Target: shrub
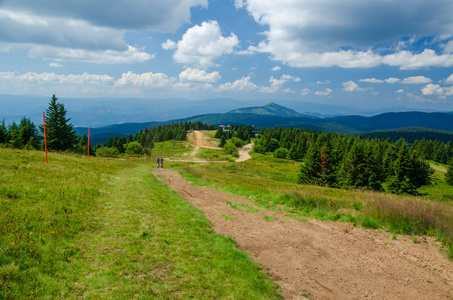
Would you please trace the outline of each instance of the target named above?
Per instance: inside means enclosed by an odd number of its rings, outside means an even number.
[[[242,140],[236,137],[234,137],[231,139],[231,143],[232,143],[237,147],[235,148],[240,148],[244,146],[245,145],[245,141]]]
[[[256,144],[253,146],[253,150],[257,153],[265,154],[266,152],[266,151],[265,147],[260,144]]]
[[[225,144],[224,149],[224,153],[229,154],[235,157],[239,157],[239,154],[236,146],[231,142]]]
[[[287,158],[289,153],[289,150],[285,148],[279,148],[274,151],[273,156],[276,158]]]
[[[96,153],[96,156],[101,157],[111,157],[115,158],[119,156],[120,154],[117,148],[113,147],[101,147],[103,148],[98,148],[95,153]]]

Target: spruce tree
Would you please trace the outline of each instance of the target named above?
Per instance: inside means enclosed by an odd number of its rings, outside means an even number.
[[[1,124],[0,122],[0,144],[5,144],[7,143],[9,138],[8,137],[8,131],[6,125],[5,127],[5,122],[4,118]]]
[[[46,110],[46,127],[47,145],[48,149],[60,151],[73,150],[75,145],[77,142],[77,137],[76,133],[73,129],[73,125],[69,123],[70,119],[65,117],[67,112],[64,107],[63,103],[57,103],[58,98],[54,94],[49,104],[49,106]],[[43,133],[43,127],[41,124],[40,129]]]
[[[19,129],[17,137],[17,141],[21,148],[25,148],[31,150],[35,149],[39,149],[39,142],[40,138],[38,135],[38,130],[35,124],[29,119],[25,117],[23,117],[19,125]]]

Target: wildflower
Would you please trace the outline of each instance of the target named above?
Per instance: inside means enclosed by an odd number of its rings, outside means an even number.
[[[32,235],[32,232],[28,233],[31,235]]]

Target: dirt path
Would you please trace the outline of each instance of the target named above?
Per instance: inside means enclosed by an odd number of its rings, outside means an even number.
[[[161,169],[154,172],[157,178],[175,190],[194,206],[203,211],[217,233],[235,238],[240,248],[247,252],[255,261],[267,267],[273,280],[279,284],[286,299],[304,299],[301,293],[305,293],[312,299],[453,299],[453,264],[438,252],[433,238],[423,236],[420,243],[416,244],[408,238],[398,236],[398,240],[393,240],[389,234],[379,230],[367,230],[356,228],[347,223],[324,222],[316,220],[305,222],[292,220],[277,212],[263,211],[248,213],[232,208],[226,201],[252,206],[248,201],[204,188],[191,186],[178,172]],[[266,221],[264,216],[270,216],[274,220]]]
[[[207,137],[203,132],[199,131],[193,131],[194,137],[195,135],[195,140],[193,141],[194,149],[190,154],[191,158],[179,159],[167,159],[170,161],[193,162],[202,162],[200,163],[208,162],[212,161],[203,160],[196,158],[196,154],[197,154],[200,148],[205,148],[219,150],[223,150],[223,148],[217,147],[212,144],[207,142]],[[242,162],[251,159],[249,153],[252,149],[253,143],[244,146],[243,148],[239,149],[239,158],[234,161],[238,162]]]
[[[240,149],[239,150],[239,158],[234,161],[237,162],[242,162],[251,159],[251,157],[249,153],[252,149],[253,145],[253,143],[251,143],[244,146]]]

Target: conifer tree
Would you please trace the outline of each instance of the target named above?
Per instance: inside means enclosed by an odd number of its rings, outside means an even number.
[[[30,150],[39,148],[39,141],[38,130],[36,126],[29,118],[23,117],[19,125],[19,130],[17,136],[17,141],[18,145],[22,148],[25,148]]]
[[[5,122],[4,118],[1,124],[0,122],[0,144],[4,144],[8,142],[8,131],[6,125],[5,127]]]
[[[77,142],[77,138],[76,133],[73,129],[73,125],[69,122],[71,118],[66,118],[66,111],[62,103],[57,103],[58,98],[54,94],[49,104],[49,106],[46,110],[46,125],[47,145],[49,149],[60,151],[73,150],[75,145]],[[41,124],[40,129],[43,133],[43,127]]]

